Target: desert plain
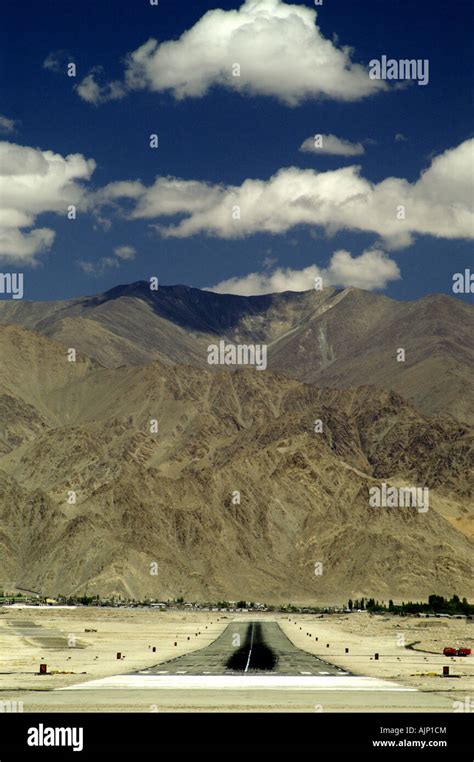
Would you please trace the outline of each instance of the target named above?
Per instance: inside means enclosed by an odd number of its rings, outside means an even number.
[[[474,644],[474,623],[464,619],[402,617],[362,613],[321,615],[305,615],[270,612],[245,613],[111,608],[1,607],[0,612],[0,701],[4,707],[15,701],[18,712],[98,711],[147,712],[191,711],[474,711],[474,657],[444,657],[441,650],[448,645],[472,648]],[[146,688],[148,669],[193,651],[207,648],[232,622],[243,621],[276,621],[294,645],[351,674],[386,680],[403,689],[394,691],[353,691],[337,690],[338,677],[333,677],[335,690],[304,689],[305,678],[301,676],[301,690],[246,689],[234,690],[196,689]],[[143,680],[139,689],[73,689],[99,678],[142,672]],[[39,674],[40,663],[47,664],[47,674]],[[450,677],[442,677],[443,666],[449,666]]]

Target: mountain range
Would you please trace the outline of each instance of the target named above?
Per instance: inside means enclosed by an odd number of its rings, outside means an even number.
[[[342,290],[328,289],[247,297],[214,293],[184,286],[161,286],[154,292],[145,280],[117,287],[101,295],[54,302],[0,301],[0,324],[16,324],[37,332],[68,346],[110,368],[148,363],[158,360],[165,365],[176,363],[208,368],[207,347],[221,337],[236,343],[265,343],[268,347],[268,369],[307,382],[342,388],[370,383],[382,389],[393,389],[416,405],[424,413],[448,413],[464,422],[474,423],[474,381],[472,371],[474,355],[474,309],[463,301],[443,295],[432,295],[413,302],[401,302],[376,294],[352,288]],[[397,349],[405,349],[405,361],[397,361]]]
[[[431,593],[472,595],[473,512],[472,507],[473,396],[472,391],[473,309],[465,303],[441,294],[406,303],[352,288],[246,297],[217,294],[183,286],[161,287],[154,293],[144,281],[98,295],[56,302],[1,301],[0,311],[0,588],[15,585],[56,594],[120,594],[130,597],[264,600],[268,602],[340,601],[341,596],[422,597]],[[234,343],[265,343],[268,347],[268,370],[208,366],[207,346],[223,338]],[[369,505],[369,489],[386,483],[395,486],[421,486],[430,488],[430,509],[424,514],[413,508],[374,508]],[[76,348],[77,360],[69,363],[68,348]],[[405,349],[405,362],[396,359],[399,349]]]

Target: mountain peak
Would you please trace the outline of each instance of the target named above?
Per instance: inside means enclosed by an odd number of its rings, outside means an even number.
[[[145,364],[158,360],[165,365],[176,364],[207,368],[208,346],[223,340],[237,344],[266,344],[269,370],[310,383],[328,387],[348,387],[371,383],[380,388],[393,390],[410,400],[424,413],[446,412],[463,421],[474,420],[472,376],[474,324],[472,306],[450,296],[433,295],[411,302],[398,302],[383,295],[354,288],[317,290],[248,296],[215,293],[183,285],[161,285],[153,292],[147,280],[140,281],[118,285],[102,294],[61,302],[0,302],[0,324],[16,324],[45,335],[109,367]],[[405,349],[405,362],[397,362],[397,350]]]

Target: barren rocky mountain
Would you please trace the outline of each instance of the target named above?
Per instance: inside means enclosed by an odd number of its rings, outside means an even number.
[[[159,361],[165,365],[179,363],[207,369],[207,346],[221,338],[234,342],[264,343],[268,345],[268,366],[270,370],[321,386],[342,388],[370,383],[379,388],[393,390],[414,403],[422,413],[446,413],[460,421],[474,423],[474,383],[472,373],[474,358],[474,309],[458,299],[440,295],[429,296],[415,302],[398,302],[380,295],[352,288],[342,290],[328,289],[250,297],[217,294],[183,286],[162,286],[154,293],[144,281],[125,286],[119,286],[101,295],[59,302],[0,301],[0,324],[17,324],[48,336],[111,368]],[[399,348],[405,349],[405,362],[396,361]]]
[[[174,364],[168,352],[156,360],[151,349],[145,363],[108,367],[82,353],[75,362],[68,362],[65,344],[39,334],[61,332],[66,321],[85,326],[67,345],[77,346],[96,329],[104,355],[114,308],[124,310],[115,348],[119,355],[132,345],[146,354],[146,341],[140,336],[132,343],[130,316],[146,310],[151,320],[155,309],[143,297],[117,296],[87,308],[76,304],[77,315],[59,317],[63,308],[18,304],[3,313],[34,326],[34,331],[14,325],[0,327],[0,582],[57,594],[81,592],[162,598],[181,595],[188,599],[244,598],[269,601],[339,601],[351,595],[417,599],[432,592],[472,596],[472,428],[447,415],[425,416],[396,392],[366,385],[344,389],[324,388],[279,374],[254,370],[219,371]],[[262,298],[275,323],[266,325],[256,301],[254,315],[237,300],[233,336],[289,331],[296,310],[307,313],[307,325],[318,324],[316,300],[330,299],[333,312],[344,302],[367,295],[345,293],[284,295],[277,299]],[[422,514],[415,508],[370,508],[369,489],[384,482],[396,486],[430,487],[430,509]],[[156,323],[198,348],[206,331],[189,327],[189,300],[184,293],[180,321],[157,315]],[[218,313],[205,316],[207,334],[224,319]],[[83,316],[89,311],[106,310],[107,321]],[[371,324],[371,331],[381,330],[382,317]],[[322,432],[315,430],[316,420],[322,421]],[[388,301],[387,313],[398,305]],[[320,562],[323,574],[314,573]]]

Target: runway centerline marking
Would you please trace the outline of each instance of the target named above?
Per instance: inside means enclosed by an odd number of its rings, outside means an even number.
[[[249,653],[247,663],[244,672],[247,673],[248,671],[249,666],[252,652],[253,645],[254,631],[255,624],[254,623],[252,624],[251,639]]]

